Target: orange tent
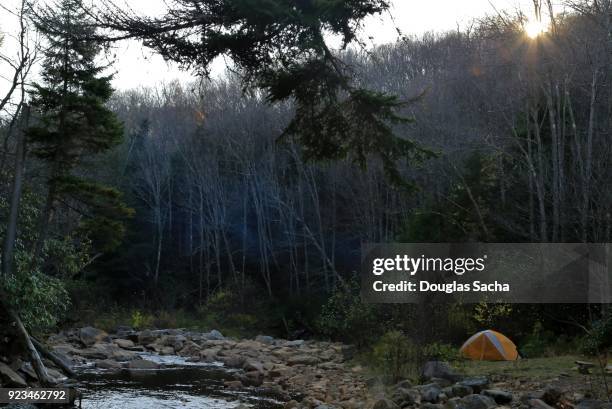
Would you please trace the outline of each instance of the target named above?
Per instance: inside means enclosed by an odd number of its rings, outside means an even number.
[[[491,330],[485,330],[475,334],[464,343],[460,349],[460,352],[463,357],[474,360],[486,360],[490,361],[511,360],[517,360],[519,357],[516,346],[509,338],[498,332]]]

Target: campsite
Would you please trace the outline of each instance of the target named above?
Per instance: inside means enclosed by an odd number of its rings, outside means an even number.
[[[484,409],[612,409],[612,0],[0,0],[0,406],[12,409]]]

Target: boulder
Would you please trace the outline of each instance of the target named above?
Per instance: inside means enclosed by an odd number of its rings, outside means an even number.
[[[291,347],[301,347],[306,342],[303,340],[295,340],[291,341],[287,341],[285,344],[286,346]]]
[[[84,346],[88,347],[92,346],[97,343],[105,340],[109,340],[108,334],[104,331],[93,327],[84,327],[79,330],[79,339]]]
[[[393,392],[391,399],[397,404],[401,407],[417,405],[421,402],[421,394],[417,390],[413,389],[406,388],[400,387],[396,387]]]
[[[231,381],[226,381],[223,383],[225,387],[233,389],[238,389],[243,387],[242,382],[239,380],[233,380]]]
[[[529,406],[529,407],[535,409],[554,409],[554,408],[543,401],[544,400],[538,399],[531,399],[527,402]]]
[[[153,343],[157,340],[157,335],[152,332],[153,331],[147,330],[143,330],[138,333],[138,343],[142,345],[147,345]]]
[[[413,387],[412,383],[410,380],[406,379],[403,380],[398,382],[395,386],[395,388],[404,388],[408,389]]]
[[[128,367],[129,369],[140,370],[145,370],[158,369],[160,365],[155,362],[143,359],[136,359],[138,360],[133,360],[128,363]]]
[[[184,345],[183,348],[178,351],[178,354],[182,356],[195,356],[199,355],[200,351],[201,350],[199,345],[194,342],[190,340],[187,340]]]
[[[429,383],[431,384],[421,385],[418,387],[419,393],[420,391],[422,401],[434,403],[437,403],[439,399],[439,395],[442,393],[441,389],[439,385],[435,383]]]
[[[605,405],[609,407],[610,404],[599,400],[591,399],[585,399],[578,402],[578,403],[575,407],[575,409],[605,409],[604,406]]]
[[[212,329],[210,332],[203,334],[205,339],[208,340],[225,340],[225,338],[222,334],[222,333],[217,330]]]
[[[299,355],[291,356],[288,360],[288,364],[291,365],[315,365],[319,363],[319,359],[315,356],[313,355],[309,355],[301,354]]]
[[[229,355],[227,356],[221,356],[217,357],[220,361],[224,363],[226,366],[234,368],[241,368],[245,361],[245,358],[239,355]]]
[[[291,400],[287,402],[283,405],[283,408],[285,409],[295,409],[299,407],[299,403],[295,400]]]
[[[259,362],[250,360],[248,360],[243,364],[242,369],[247,372],[252,371],[256,371],[262,373],[264,372],[263,364]]]
[[[175,350],[179,350],[183,348],[184,344],[187,340],[186,336],[179,334],[175,335],[163,335],[159,341],[160,345],[171,347]]]
[[[175,349],[171,346],[163,346],[158,351],[160,355],[172,355],[175,353]]]
[[[457,382],[460,377],[452,369],[446,362],[438,361],[427,361],[423,366],[421,370],[421,377],[425,380],[430,380],[434,378],[444,379],[451,382]]]
[[[96,362],[95,364],[97,368],[106,369],[119,369],[121,368],[121,364],[116,361],[108,359],[104,360],[101,360]]]
[[[441,404],[425,403],[419,407],[422,409],[445,409],[445,406]]]
[[[130,349],[135,347],[135,345],[133,341],[127,339],[123,339],[119,338],[118,339],[114,339],[113,342],[118,346],[124,349]]]
[[[487,377],[481,376],[483,377],[472,377],[462,380],[459,384],[464,386],[468,386],[472,389],[474,394],[479,394],[483,390],[488,388],[489,382]]]
[[[509,392],[501,390],[495,389],[488,389],[483,391],[480,393],[493,399],[496,403],[501,405],[510,403],[513,399],[513,395]]]
[[[275,341],[273,337],[264,335],[259,335],[255,337],[255,341],[265,344],[271,345],[274,344]]]
[[[384,398],[377,401],[376,401],[372,407],[372,409],[399,409],[399,406],[389,399]]]
[[[0,361],[0,378],[6,386],[26,387],[27,385],[25,380],[17,373],[6,364]]]
[[[495,401],[491,398],[485,395],[481,395],[471,394],[473,395],[468,395],[462,398],[458,403],[458,407],[465,409],[489,409],[497,406]]]
[[[550,387],[545,388],[541,395],[542,400],[549,405],[556,405],[564,394],[564,391],[558,388],[553,386],[548,386]]]

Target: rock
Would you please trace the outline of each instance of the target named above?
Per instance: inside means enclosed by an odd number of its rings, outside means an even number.
[[[604,402],[599,400],[591,399],[585,399],[581,401],[575,406],[575,409],[601,409],[604,404]]]
[[[245,358],[241,356],[237,355],[231,355],[227,356],[217,357],[220,361],[224,363],[226,366],[234,368],[241,368],[243,364],[244,366],[245,360]]]
[[[413,386],[411,381],[407,379],[400,381],[394,386],[397,388],[404,388],[408,389],[413,387],[411,386]]]
[[[265,344],[271,345],[274,344],[275,341],[273,337],[264,335],[259,335],[255,337],[255,341]]]
[[[396,387],[392,395],[392,400],[401,407],[416,405],[420,404],[421,398],[421,394],[417,390],[400,387]]]
[[[487,377],[470,377],[472,378],[467,378],[459,382],[458,384],[472,388],[474,394],[479,394],[482,390],[487,389],[488,385],[489,385],[489,381]]]
[[[444,379],[451,382],[457,382],[460,377],[456,374],[454,372],[446,362],[438,361],[427,361],[424,365],[421,371],[421,377],[426,380],[430,380],[434,378]]]
[[[27,386],[26,382],[23,378],[7,365],[0,361],[0,379],[8,386],[25,387]]]
[[[313,355],[297,355],[289,358],[288,363],[290,365],[315,365],[319,363],[319,359],[315,356]]]
[[[214,330],[213,328],[213,330],[205,334],[203,334],[206,340],[225,340],[225,338],[218,330]]]
[[[128,363],[128,369],[143,370],[145,370],[158,369],[160,365],[155,362],[143,359],[139,359],[137,360],[133,360]]]
[[[483,391],[480,393],[491,398],[498,404],[506,404],[510,403],[513,399],[513,395],[509,392],[496,389],[488,389]]]
[[[434,403],[437,403],[439,399],[439,396],[442,392],[440,386],[434,383],[430,383],[432,384],[421,385],[418,387],[419,393],[420,391],[422,401]]]
[[[135,345],[133,341],[127,339],[123,339],[117,338],[119,339],[114,339],[113,342],[118,346],[124,349],[130,349],[135,347]]]
[[[230,381],[225,381],[224,384],[225,387],[233,389],[238,389],[243,387],[243,385],[241,381],[239,380],[234,380]]]
[[[164,346],[157,352],[162,355],[172,355],[175,353],[175,349],[171,346]]]
[[[199,345],[194,342],[190,340],[187,340],[184,344],[183,348],[178,351],[178,354],[182,356],[194,356],[199,355],[200,351],[201,350]]]
[[[58,370],[48,367],[47,368],[47,372],[49,376],[54,384],[57,384],[68,379],[63,373],[58,371]]]
[[[88,348],[86,349],[78,350],[74,352],[76,356],[77,355],[87,359],[97,359],[101,360],[110,358],[110,355],[104,351],[100,349],[94,348]]]
[[[445,409],[445,406],[441,404],[425,403],[419,407],[422,409]]]
[[[105,331],[92,327],[84,327],[79,330],[79,339],[84,346],[88,347],[92,346],[97,343],[109,339],[108,335]]]
[[[187,338],[180,334],[176,334],[178,335],[166,335],[161,338],[159,342],[161,345],[166,346],[172,347],[173,349],[178,351],[179,350],[183,348],[184,344],[187,340]]]
[[[285,346],[292,347],[301,347],[306,342],[303,340],[295,340],[291,341],[287,341],[285,344]]]
[[[104,359],[106,360],[100,360],[95,363],[96,367],[103,369],[119,369],[121,368],[121,364],[116,361],[108,359]]]
[[[447,409],[455,409],[458,405],[459,400],[460,402],[460,398],[454,397],[445,402],[444,404],[444,408]]]
[[[283,405],[283,408],[285,409],[293,409],[298,408],[299,404],[296,400],[291,400],[287,402]]]
[[[384,399],[379,399],[372,407],[372,409],[399,409],[399,406],[397,405],[392,401],[388,399],[382,398]]]
[[[120,325],[116,327],[115,332],[117,338],[120,338],[133,340],[135,340],[131,338],[134,338],[137,340],[137,332],[132,327],[124,325]]]
[[[142,345],[147,345],[153,343],[157,340],[157,337],[152,331],[148,330],[143,330],[138,333],[138,343]]]
[[[564,394],[564,391],[558,388],[553,386],[550,386],[545,389],[541,395],[541,399],[546,403],[549,405],[556,405]]]
[[[127,361],[135,359],[139,356],[136,353],[129,351],[123,349],[114,344],[96,344],[87,350],[82,350],[86,352],[81,356],[97,359],[113,359],[119,361]],[[102,358],[96,358],[96,356],[102,356]]]
[[[253,386],[258,387],[262,385],[263,381],[263,375],[261,372],[255,371],[250,371],[243,375],[239,378],[242,383],[247,386]]]
[[[553,407],[546,404],[543,400],[539,399],[530,399],[528,402],[529,407],[533,408],[534,409],[553,409]]]
[[[249,360],[243,364],[242,369],[246,371],[246,372],[255,371],[262,373],[264,372],[263,364],[259,362],[255,361]]]
[[[485,395],[481,395],[471,394],[473,395],[468,395],[460,399],[458,403],[458,406],[464,409],[487,409],[495,407],[496,405],[495,401],[491,398]]]
[[[430,384],[431,383],[435,383],[436,384],[442,388],[448,387],[452,385],[454,383],[450,381],[451,380],[441,378],[433,377],[429,379]]]

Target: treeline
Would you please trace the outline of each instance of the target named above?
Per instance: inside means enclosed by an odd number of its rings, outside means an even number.
[[[612,195],[609,137],[611,100],[608,32],[603,15],[575,13],[556,17],[549,32],[536,39],[527,38],[518,19],[486,19],[469,30],[406,39],[365,52],[347,52],[342,58],[364,84],[411,101],[404,112],[416,120],[395,130],[436,155],[421,162],[399,164],[406,185],[390,183],[381,162],[371,158],[365,170],[350,161],[316,162],[304,160],[305,152],[288,138],[278,138],[292,114],[291,104],[269,105],[261,94],[244,94],[237,77],[191,85],[170,83],[156,89],[142,89],[116,93],[111,107],[125,123],[128,137],[110,161],[115,172],[108,181],[116,180],[137,211],[128,236],[117,255],[108,255],[103,274],[127,295],[136,288],[168,296],[165,302],[187,305],[195,301],[201,304],[212,293],[227,284],[240,287],[249,278],[261,284],[268,297],[328,292],[358,269],[360,245],[367,242],[416,241],[606,242],[610,237],[612,223],[609,212]]]
[[[60,78],[74,86],[77,104],[44,101],[44,88],[38,88],[30,122],[24,120],[28,99],[25,78],[14,86],[22,91],[19,109],[3,126],[1,218],[10,220],[15,176],[24,170],[15,260],[28,285],[7,278],[20,298],[40,307],[28,311],[32,318],[51,315],[65,308],[63,285],[71,289],[75,306],[102,309],[113,305],[156,310],[205,308],[225,297],[245,311],[262,299],[282,309],[295,302],[297,311],[320,306],[333,294],[321,319],[340,331],[369,334],[392,318],[404,328],[436,320],[428,329],[433,335],[475,315],[487,316],[478,322],[492,324],[491,317],[508,315],[508,310],[484,307],[472,311],[448,309],[421,311],[422,323],[397,318],[407,315],[391,309],[375,313],[359,304],[354,291],[362,243],[403,241],[438,242],[473,241],[506,242],[605,242],[611,239],[612,170],[610,141],[612,102],[612,26],[606,10],[584,1],[567,14],[554,17],[548,32],[531,39],[524,33],[524,15],[487,18],[464,30],[406,38],[371,50],[343,51],[334,67],[353,80],[351,100],[360,109],[353,109],[335,96],[322,114],[315,101],[312,113],[305,102],[248,87],[238,73],[193,84],[168,83],[158,87],[110,93],[109,80],[93,62],[100,49],[93,34],[80,52],[88,57],[79,70],[86,79],[66,73]],[[341,125],[348,120],[337,104],[350,113],[367,112],[369,102],[393,119],[390,107],[400,107],[402,115],[414,121],[393,120],[392,132],[402,138],[404,144],[393,144],[379,121],[361,122],[346,141],[328,114],[336,112]],[[96,136],[94,120],[85,128],[79,119],[66,126],[61,113],[88,104],[104,114],[102,127],[110,132]],[[517,316],[527,332],[543,311],[528,306]],[[582,316],[589,312],[577,305],[546,312]],[[46,59],[50,76],[60,72],[61,46],[56,57]],[[118,123],[101,108],[102,102],[123,123],[123,141],[117,138]],[[61,92],[62,81],[50,81],[53,92]],[[398,105],[384,95],[396,95],[406,104]],[[65,8],[77,7],[77,0],[69,0]],[[320,140],[303,140],[311,135],[321,135]],[[66,129],[53,134],[58,122]],[[398,146],[407,154],[394,156]]]

